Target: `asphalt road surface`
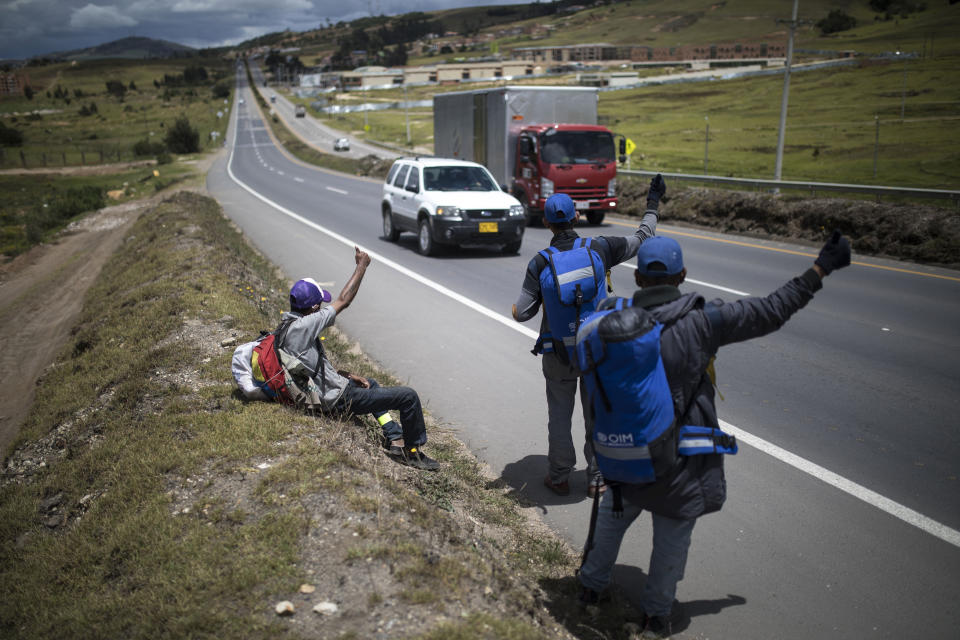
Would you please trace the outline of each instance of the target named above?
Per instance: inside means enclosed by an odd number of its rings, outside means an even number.
[[[738,436],[742,450],[727,461],[728,502],[722,511],[697,522],[685,578],[677,590],[683,613],[677,638],[957,638],[960,614],[955,604],[960,588],[960,436],[957,416],[960,409],[960,273],[856,256],[853,265],[826,278],[824,289],[778,333],[722,349],[717,360],[720,416]],[[545,399],[539,360],[529,354],[539,320],[521,326],[508,317],[530,258],[550,242],[546,229],[528,229],[519,256],[505,256],[488,248],[462,248],[428,259],[417,254],[412,233],[393,244],[381,238],[380,183],[315,169],[289,159],[273,146],[242,76],[237,76],[246,102],[235,109],[227,139],[232,154],[209,173],[208,187],[257,247],[294,279],[310,275],[337,292],[352,271],[354,243],[371,253],[373,261],[356,301],[336,322],[374,358],[419,391],[433,417],[450,426],[493,471],[539,506],[545,520],[577,549],[585,542],[589,511],[583,472],[574,472],[570,497],[558,498],[541,485],[546,469]],[[671,227],[667,218],[657,231],[681,241],[690,280],[680,288],[730,300],[743,295],[765,295],[810,266],[818,249]],[[650,519],[641,517],[625,538],[614,579],[634,591],[642,585],[650,551]],[[612,220],[602,226],[579,228],[581,235],[629,235],[635,227],[633,222]],[[632,265],[613,269],[615,294],[632,294]],[[582,434],[582,419],[577,417],[574,432]]]

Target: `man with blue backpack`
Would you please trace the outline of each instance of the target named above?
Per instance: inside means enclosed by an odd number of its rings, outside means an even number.
[[[595,313],[585,318],[576,343],[577,363],[587,384],[596,418],[595,433],[598,463],[612,487],[595,509],[579,575],[582,603],[594,603],[608,585],[624,534],[644,509],[652,513],[653,541],[648,577],[640,598],[645,638],[667,638],[671,632],[671,615],[677,584],[683,577],[692,531],[698,517],[720,510],[727,496],[722,457],[737,451],[736,441],[720,430],[714,400],[713,359],[720,347],[775,332],[811,299],[829,273],[850,264],[850,243],[836,231],[820,252],[812,267],[764,298],[744,298],[732,303],[708,302],[698,293],[681,294],[679,287],[686,275],[681,248],[673,238],[651,237],[638,248],[636,282],[640,288],[631,299],[607,298]]]
[[[544,308],[539,338],[533,350],[534,355],[542,354],[542,371],[545,379],[548,415],[548,473],[544,479],[544,485],[558,495],[570,495],[569,477],[576,463],[576,454],[572,434],[572,420],[580,376],[573,364],[574,341],[581,318],[595,308],[597,302],[605,297],[605,275],[610,268],[631,258],[645,240],[655,235],[659,203],[666,190],[664,179],[659,174],[651,180],[645,213],[634,236],[581,238],[574,229],[580,217],[573,201],[567,194],[554,194],[547,199],[544,209],[544,223],[554,234],[549,247],[538,253],[528,264],[520,295],[512,310],[514,319],[522,323],[534,317],[542,304]],[[587,464],[587,490],[589,497],[606,489],[595,462],[592,438],[593,419],[589,412],[585,389],[580,384],[580,395],[583,408],[586,434],[583,451]]]

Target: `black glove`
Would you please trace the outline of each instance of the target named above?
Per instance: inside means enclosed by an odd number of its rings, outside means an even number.
[[[666,184],[661,174],[657,174],[651,181],[648,193],[647,204],[647,209],[657,209],[660,199],[666,194]]]
[[[833,234],[821,250],[815,264],[821,268],[826,274],[830,274],[834,269],[842,268],[849,265],[851,260],[851,251],[850,244],[847,238],[842,236],[839,230],[834,230]]]

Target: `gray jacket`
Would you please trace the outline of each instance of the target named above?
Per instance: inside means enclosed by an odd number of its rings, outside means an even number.
[[[714,386],[704,371],[721,346],[762,336],[779,329],[792,315],[805,306],[822,285],[820,277],[811,268],[767,296],[746,298],[730,303],[717,299],[708,303],[698,293],[682,294],[676,287],[665,285],[643,289],[634,294],[634,304],[648,309],[664,327],[661,337],[661,354],[677,413],[687,411],[681,418],[682,424],[719,428],[714,397]],[[698,455],[688,457],[678,456],[678,462],[665,478],[648,485],[623,485],[623,497],[657,514],[679,519],[688,519],[719,510],[727,497],[722,455]]]
[[[312,371],[317,371],[314,381],[323,392],[323,404],[326,409],[332,407],[341,396],[349,381],[338,373],[336,368],[326,357],[321,348],[317,349],[317,339],[323,329],[334,324],[336,316],[336,310],[328,305],[314,313],[305,315],[295,312],[285,312],[281,317],[281,323],[288,320],[292,321],[281,346],[285,351],[296,356]]]

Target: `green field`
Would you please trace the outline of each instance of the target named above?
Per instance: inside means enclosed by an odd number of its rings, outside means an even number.
[[[830,57],[813,51],[854,50],[862,54],[858,66],[792,73],[782,177],[787,180],[861,183],[948,189],[960,189],[960,156],[955,126],[960,116],[960,40],[954,36],[960,24],[960,5],[937,4],[905,18],[878,19],[866,2],[803,2],[799,18],[816,22],[838,5],[858,20],[857,28],[824,37],[813,24],[804,24],[797,32],[797,61]],[[637,146],[629,168],[696,173],[706,173],[749,178],[774,178],[783,75],[656,86],[600,93],[600,121],[634,141]],[[550,23],[556,27],[546,39],[532,40],[525,35],[493,40],[501,52],[517,46],[598,42],[648,44],[654,46],[720,42],[785,40],[786,30],[775,18],[788,18],[793,3],[760,1],[709,4],[693,0],[671,2],[624,2],[567,15],[516,22],[519,26]],[[352,136],[406,146],[406,114],[400,110],[320,116]],[[413,108],[409,115],[413,147],[429,149],[432,145],[432,112]],[[402,89],[339,93],[333,103],[342,105],[403,100]],[[494,84],[472,83],[468,85],[412,87],[405,93],[408,100],[424,100],[437,91],[479,89]],[[571,84],[575,76],[509,81],[513,84]],[[900,50],[911,56],[874,59],[869,55]],[[410,64],[437,63],[440,57],[411,58]],[[475,17],[482,8],[444,12]]]
[[[960,86],[957,81],[957,56],[926,60],[891,62],[792,74],[783,166],[783,179],[791,180],[885,184],[946,189],[960,189],[960,155],[955,128],[960,116]],[[632,168],[695,173],[704,172],[704,155],[708,153],[707,174],[743,177],[773,178],[783,82],[782,75],[734,80],[658,86],[601,94],[600,115],[610,128],[631,138],[638,146],[631,160]],[[907,91],[903,92],[905,63],[907,68]],[[707,123],[709,127],[709,148],[705,148]],[[874,151],[877,155],[877,170],[874,176]],[[905,118],[899,118],[903,105]]]
[[[27,168],[50,166],[108,163],[133,159],[133,145],[140,140],[162,142],[167,130],[178,117],[185,116],[199,133],[201,149],[217,144],[209,135],[213,131],[224,133],[233,93],[232,67],[228,60],[216,58],[190,58],[171,60],[99,60],[26,67],[30,85],[36,91],[31,100],[24,97],[6,97],[0,100],[0,122],[23,133],[23,146],[3,146],[0,168],[24,167],[22,152]],[[165,75],[180,76],[188,65],[202,65],[208,74],[207,80],[192,86],[154,86],[155,81],[162,82]],[[106,87],[107,80],[121,82],[127,89],[122,99],[108,93]],[[212,89],[219,80],[230,87],[230,99],[215,98]],[[64,97],[54,97],[58,87],[66,93]],[[91,111],[91,105],[95,105],[95,113],[83,115],[82,110]]]

